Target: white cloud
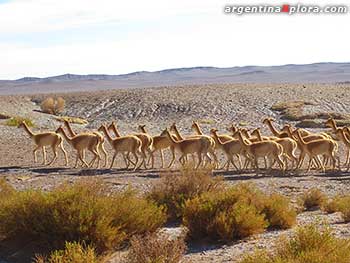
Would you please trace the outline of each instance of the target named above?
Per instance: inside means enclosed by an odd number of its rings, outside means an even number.
[[[52,32],[76,27],[82,28],[94,24],[103,24],[112,21],[120,21],[122,29],[128,31],[130,23],[142,25],[148,21],[153,21],[152,26],[147,26],[141,31],[134,31],[118,42],[112,38],[98,39],[92,43],[80,41],[68,44],[58,44],[42,47],[35,43],[14,43],[5,39],[0,45],[0,79],[17,78],[24,76],[43,76],[63,74],[68,72],[80,74],[97,73],[118,74],[141,70],[157,70],[174,67],[207,66],[219,66],[226,67],[238,65],[268,65],[294,63],[305,63],[325,61],[349,61],[348,43],[349,43],[348,27],[350,15],[317,16],[303,15],[288,16],[284,15],[248,15],[240,17],[232,15],[224,15],[222,11],[224,4],[233,1],[225,0],[184,0],[126,1],[104,0],[95,1],[83,0],[62,0],[58,1],[48,0],[17,0],[0,6],[0,34],[15,33]],[[276,0],[268,0],[272,4],[276,4]],[[183,16],[187,17],[183,23]],[[117,31],[110,34],[118,34]]]

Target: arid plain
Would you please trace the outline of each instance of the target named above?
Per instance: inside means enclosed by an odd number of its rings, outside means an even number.
[[[175,122],[184,136],[195,133],[191,130],[192,121],[198,121],[204,132],[208,135],[211,128],[217,128],[220,134],[228,133],[227,128],[231,125],[252,129],[260,126],[263,135],[272,135],[270,130],[261,121],[267,116],[275,119],[275,127],[279,129],[285,124],[303,125],[300,121],[312,121],[310,125],[318,128],[306,128],[314,132],[324,132],[332,130],[323,126],[328,114],[339,116],[342,121],[346,122],[350,112],[350,84],[225,84],[219,85],[210,84],[169,87],[128,89],[94,92],[53,94],[49,96],[62,96],[66,102],[65,110],[61,115],[82,118],[88,121],[88,125],[73,124],[73,128],[79,132],[98,128],[102,124],[108,124],[112,121],[116,122],[121,133],[126,134],[137,132],[138,125],[143,124],[151,135],[156,135]],[[73,169],[75,153],[65,141],[64,145],[69,154],[69,167],[65,167],[63,156],[59,154],[57,162],[50,166],[34,165],[32,152],[34,145],[23,129],[6,125],[7,120],[3,118],[0,122],[0,176],[4,178],[17,189],[35,188],[49,190],[65,181],[71,182],[84,178],[100,178],[117,191],[130,187],[146,191],[159,180],[161,174],[170,172],[166,169],[160,169],[159,155],[156,153],[156,164],[154,169],[143,169],[135,171],[127,170],[121,157],[117,159],[113,169]],[[342,171],[328,171],[324,173],[313,170],[306,174],[306,166],[297,171],[287,171],[284,175],[277,170],[269,173],[263,170],[258,176],[252,171],[236,171],[231,167],[230,171],[214,171],[214,176],[223,176],[226,184],[235,184],[239,182],[252,182],[265,192],[277,192],[289,196],[295,203],[300,194],[316,186],[330,197],[350,191],[350,175],[343,166]],[[270,231],[239,241],[224,245],[190,243],[183,262],[237,262],[244,253],[252,252],[256,248],[266,247],[272,249],[278,236],[292,233],[293,229]],[[0,114],[12,117],[18,116],[32,119],[34,126],[33,131],[51,131],[63,124],[54,116],[40,112],[40,102],[49,95],[28,95],[0,96]],[[328,221],[338,236],[350,237],[349,224],[343,223],[339,213],[327,214],[317,210],[300,213],[297,218],[297,225],[324,220]],[[277,110],[275,106],[285,102],[302,102],[296,120]],[[343,164],[345,160],[345,145],[339,141],[340,148],[337,154]],[[179,226],[169,226],[165,230],[174,236],[180,230]],[[112,148],[106,143],[110,161],[112,155]],[[222,153],[217,152],[222,165],[225,157]],[[169,151],[165,150],[166,164],[170,159]],[[119,262],[117,254],[111,262]],[[177,160],[173,169],[180,168]],[[48,159],[53,157],[48,148]],[[3,253],[9,253],[6,248],[2,248]]]

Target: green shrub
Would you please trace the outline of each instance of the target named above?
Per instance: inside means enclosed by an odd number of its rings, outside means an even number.
[[[190,200],[186,201],[183,217],[183,224],[189,228],[189,236],[193,239],[198,239],[208,237],[215,240],[222,240],[227,241],[248,236],[254,234],[263,232],[269,226],[280,228],[286,228],[290,227],[295,223],[296,217],[296,213],[291,207],[288,199],[276,194],[270,196],[264,194],[255,187],[249,184],[239,184],[235,186],[219,192],[207,192]]]
[[[298,229],[295,235],[290,239],[283,238],[277,242],[278,245],[275,251],[270,253],[266,251],[259,251],[252,255],[246,256],[240,263],[319,263],[333,262],[342,263],[346,263],[350,262],[350,239],[341,239],[334,237],[329,228],[321,229],[313,225],[308,225]]]
[[[17,116],[16,117],[12,117],[5,122],[6,125],[8,126],[12,126],[17,127],[23,122],[24,122],[30,127],[34,127],[34,124],[32,120],[28,118],[25,118]]]
[[[95,251],[92,247],[88,246],[84,246],[79,243],[73,242],[74,243],[66,242],[64,250],[57,250],[51,253],[49,257],[41,256],[36,256],[34,263],[100,263],[101,260],[97,258]]]
[[[94,246],[98,253],[120,246],[133,235],[156,231],[165,221],[166,217],[164,211],[153,203],[143,198],[139,197],[132,191],[127,191],[119,193],[112,193],[99,181],[82,181],[71,185],[65,184],[49,192],[37,190],[14,191],[9,195],[1,196],[0,209],[0,236],[7,238],[25,237],[37,242],[43,243],[52,248],[62,249],[66,241],[71,242],[75,241]]]
[[[318,189],[316,188],[312,188],[304,193],[300,198],[299,200],[299,204],[307,210],[314,208],[318,208],[322,207],[325,202],[326,204],[327,198],[327,196]]]
[[[181,260],[185,252],[186,247],[183,236],[173,240],[172,240],[164,236],[159,236],[154,233],[153,234],[149,234],[143,237],[141,236],[136,236],[132,237],[130,242],[131,246],[126,259],[126,263],[177,263]]]
[[[292,227],[296,222],[296,217],[297,215],[295,210],[291,206],[290,201],[288,198],[278,194],[272,194],[266,200],[265,207],[263,211],[267,218],[270,226],[278,228],[285,229]]]
[[[325,201],[321,207],[322,210],[328,213],[332,213],[340,211],[339,210],[339,203],[343,197],[339,196],[335,196],[334,198],[330,199],[328,199],[326,203]]]
[[[193,170],[184,170],[179,174],[166,174],[162,176],[159,183],[154,186],[148,195],[148,199],[152,200],[159,205],[165,206],[167,209],[168,218],[171,220],[175,220],[182,217],[183,209],[186,200],[193,198],[203,193],[210,191],[220,191],[223,187],[223,181],[221,177],[214,178],[210,171],[204,170],[199,171]]]
[[[340,197],[334,200],[334,210],[338,211],[342,213],[342,216],[345,222],[350,222],[350,196],[342,196],[344,197]]]

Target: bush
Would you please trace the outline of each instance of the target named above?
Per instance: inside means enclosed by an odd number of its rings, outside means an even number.
[[[339,197],[333,200],[333,209],[342,213],[342,216],[345,222],[350,222],[350,196],[342,196],[344,197]]]
[[[321,207],[322,210],[328,213],[334,213],[339,211],[339,202],[340,202],[342,197],[341,196],[337,196],[331,199],[327,200],[327,202],[324,202],[322,206]]]
[[[291,206],[290,201],[288,198],[278,194],[271,194],[266,200],[265,207],[263,211],[267,218],[270,226],[278,228],[285,229],[292,227],[296,222],[296,217],[297,215],[295,210]]]
[[[55,117],[56,120],[62,122],[66,121],[70,123],[76,124],[87,125],[88,123],[88,121],[84,119],[76,117],[62,116],[60,117]]]
[[[88,246],[83,246],[82,244],[74,242],[72,243],[66,242],[64,250],[57,250],[51,253],[49,257],[41,256],[36,256],[34,263],[97,263],[101,262],[97,257],[95,251],[92,247]]]
[[[12,117],[5,122],[6,125],[9,126],[17,127],[23,122],[25,122],[29,127],[33,127],[34,125],[33,121],[31,119],[27,118],[20,117],[18,116],[14,116],[16,117]]]
[[[132,237],[130,242],[131,246],[127,257],[126,262],[135,263],[144,263],[148,262],[161,263],[179,263],[185,253],[186,247],[183,237],[172,240],[164,236],[159,236],[153,232],[153,234],[149,234],[144,237],[138,236]]]
[[[296,213],[291,207],[288,199],[276,194],[269,196],[264,194],[255,187],[249,184],[239,184],[223,191],[215,192],[207,192],[190,200],[186,201],[184,210],[183,221],[184,225],[188,227],[189,231],[189,236],[193,239],[198,239],[208,237],[215,240],[222,240],[227,241],[245,237],[254,234],[263,232],[269,226],[280,228],[287,228],[293,225],[296,219]]]
[[[299,204],[307,210],[309,210],[313,208],[320,208],[327,200],[327,196],[318,189],[317,188],[313,188],[309,190],[302,195],[299,200]]]
[[[221,177],[213,178],[210,171],[203,170],[199,171],[187,170],[183,170],[181,174],[167,174],[162,177],[159,183],[154,186],[148,195],[148,199],[152,200],[158,204],[166,207],[167,209],[168,219],[175,220],[182,217],[183,209],[186,200],[193,198],[203,193],[211,191],[218,191],[223,188],[223,181]]]
[[[95,247],[98,253],[118,247],[130,239],[132,235],[156,231],[165,221],[166,217],[164,211],[153,203],[143,198],[139,197],[131,190],[119,193],[112,193],[99,181],[82,181],[71,185],[65,184],[49,192],[38,190],[15,191],[7,195],[1,195],[0,208],[0,236],[14,239],[19,236],[41,243],[45,244],[51,248],[63,248],[66,241],[71,242],[84,242]]]
[[[49,97],[42,101],[41,105],[41,108],[42,112],[50,114],[56,115],[63,112],[65,105],[65,101],[64,99],[60,97],[56,99],[52,98],[53,97]]]
[[[294,237],[289,240],[283,238],[277,243],[278,244],[276,251],[269,253],[265,251],[256,252],[255,254],[246,256],[240,263],[257,263],[255,262],[264,263],[318,263],[329,262],[346,263],[350,262],[350,252],[349,248],[350,244],[350,239],[341,239],[334,237],[329,228],[321,229],[313,225],[308,225],[298,229]]]

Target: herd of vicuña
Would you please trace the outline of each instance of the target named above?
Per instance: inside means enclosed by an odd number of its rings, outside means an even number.
[[[231,164],[237,170],[254,169],[259,172],[259,159],[264,160],[265,168],[270,170],[274,167],[283,171],[301,169],[306,156],[308,160],[308,171],[313,168],[325,172],[328,165],[334,170],[341,169],[338,151],[339,146],[337,141],[342,142],[347,150],[345,166],[348,171],[350,167],[349,155],[350,143],[350,130],[346,127],[338,127],[335,120],[331,118],[326,121],[326,125],[331,128],[334,137],[325,132],[314,133],[305,129],[296,129],[287,123],[280,131],[274,126],[272,118],[267,118],[262,121],[271,131],[272,135],[262,135],[259,127],[252,131],[243,128],[237,128],[233,125],[227,129],[229,134],[219,134],[219,130],[212,128],[209,135],[205,135],[198,122],[193,122],[191,127],[196,134],[184,137],[179,131],[175,123],[157,135],[153,136],[148,133],[145,125],[140,125],[138,132],[124,136],[120,134],[116,123],[112,122],[109,126],[102,125],[98,130],[80,133],[76,133],[67,121],[55,131],[39,133],[33,133],[24,121],[20,125],[34,141],[35,145],[33,152],[35,162],[37,162],[36,152],[41,149],[43,154],[43,165],[50,165],[56,161],[59,148],[64,155],[65,165],[68,166],[68,157],[63,145],[64,139],[76,152],[75,169],[79,166],[86,167],[99,167],[103,154],[104,167],[108,166],[108,154],[105,148],[105,142],[108,141],[112,148],[113,154],[109,167],[113,168],[117,155],[121,153],[127,169],[131,166],[133,170],[144,168],[155,168],[155,156],[160,153],[161,164],[160,168],[172,168],[176,160],[183,166],[192,163],[195,169],[208,166],[214,169],[224,169],[229,170]],[[163,153],[166,148],[170,150],[171,161],[166,167]],[[46,147],[52,147],[54,158],[47,163],[46,152]],[[226,158],[225,163],[221,166],[217,155],[220,150]],[[93,153],[93,159],[88,163],[85,158],[85,151]]]

